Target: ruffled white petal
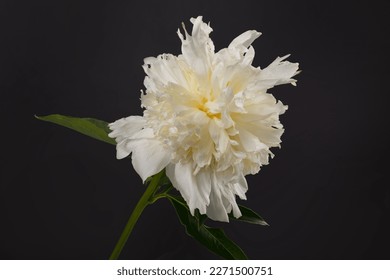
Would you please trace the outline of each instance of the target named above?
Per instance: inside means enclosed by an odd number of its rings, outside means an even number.
[[[225,222],[229,222],[228,213],[227,215],[227,210],[224,204],[224,199],[220,190],[227,186],[224,186],[219,183],[214,175],[211,179],[211,184],[212,186],[210,194],[210,199],[211,203],[208,205],[206,215],[211,219],[217,221]]]
[[[107,135],[115,139],[118,144],[117,147],[117,159],[121,159],[127,157],[132,151],[126,148],[126,144],[129,138],[134,137],[132,136],[142,130],[146,122],[144,118],[140,116],[131,116],[129,117],[120,119],[114,122],[109,124],[109,128],[113,131]]]
[[[181,85],[186,84],[186,78],[182,68],[180,64],[179,59],[171,54],[163,54],[156,57],[149,57],[144,59],[144,63],[143,68],[146,74],[144,83],[147,88],[154,91],[158,89],[159,87],[168,85],[170,83]]]
[[[238,218],[242,216],[241,212],[236,201],[234,190],[232,185],[230,183],[227,187],[221,188],[222,196],[223,194],[225,208],[227,213],[230,213],[232,210],[233,212],[233,216],[236,218]]]
[[[182,50],[183,56],[188,65],[190,65],[195,73],[201,76],[206,76],[210,68],[211,63],[211,59],[214,52],[214,45],[209,36],[212,31],[211,27],[202,21],[202,17],[200,15],[199,17],[190,19],[193,25],[192,35],[189,35],[183,24],[183,26],[185,33],[185,37],[178,29],[178,35],[182,42]]]
[[[119,142],[124,139],[130,137],[137,132],[143,128],[146,122],[146,120],[141,116],[128,116],[130,117],[122,118],[114,122],[109,124],[109,128],[113,131],[108,135],[112,138],[114,138]]]
[[[145,121],[142,117],[136,116],[131,116],[131,117],[120,119],[113,123],[109,124],[109,126],[112,131],[109,136],[116,139],[117,143],[117,158],[121,159],[131,154],[133,166],[144,182],[149,177],[161,171],[169,162],[171,158],[168,151],[159,140],[156,140],[152,129],[148,128],[144,128]]]
[[[195,176],[193,173],[193,168],[191,163],[182,164],[181,162],[176,164],[169,164],[166,169],[166,173],[175,188],[180,191],[181,194],[187,203],[192,215],[194,215],[194,209],[199,209],[200,214],[206,214],[206,207],[210,202],[211,181],[210,174],[206,171],[203,170]]]
[[[259,138],[254,135],[250,132],[244,129],[239,129],[239,134],[240,142],[245,150],[248,152],[257,152],[264,149],[268,151],[268,147],[263,143],[259,140]]]
[[[250,30],[243,33],[237,37],[229,44],[228,49],[236,51],[239,56],[241,56],[247,52],[249,47],[253,42],[256,39],[261,35],[261,33],[254,30]]]
[[[131,159],[132,157],[132,163],[135,170],[140,176],[143,182],[149,177],[156,174],[166,167],[169,163],[171,159],[171,156],[168,150],[163,145],[160,141],[155,139],[153,133],[152,129],[144,129],[126,143],[126,148],[132,152]]]
[[[236,196],[237,194],[241,200],[246,200],[246,196],[245,193],[247,192],[248,188],[247,182],[245,177],[243,174],[239,174],[237,180],[233,184]]]
[[[292,63],[283,60],[291,55],[287,55],[285,56],[276,58],[270,65],[261,71],[259,78],[259,80],[264,80],[270,82],[271,84],[267,86],[269,88],[278,85],[290,83],[295,85],[296,80],[291,78],[298,73],[299,63]]]

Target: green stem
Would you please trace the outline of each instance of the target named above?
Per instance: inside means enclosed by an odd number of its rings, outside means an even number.
[[[159,181],[164,173],[164,170],[159,173],[153,176],[153,178],[148,186],[146,190],[138,202],[131,215],[112,253],[109,259],[111,260],[118,259],[119,256],[131,233],[138,219],[145,208],[151,202],[150,200],[155,192],[159,185]]]
[[[173,186],[169,186],[167,189],[162,192],[158,194],[153,196],[153,198],[151,198],[150,203],[151,204],[152,204],[158,200],[162,198],[166,198],[168,196],[168,192],[173,188]]]

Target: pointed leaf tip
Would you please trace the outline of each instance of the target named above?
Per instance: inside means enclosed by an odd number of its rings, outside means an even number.
[[[255,224],[265,226],[269,226],[269,224],[258,214],[251,209],[241,205],[238,205],[240,210],[242,214],[242,216],[238,218],[235,218],[232,214],[228,214],[230,219],[244,222]]]

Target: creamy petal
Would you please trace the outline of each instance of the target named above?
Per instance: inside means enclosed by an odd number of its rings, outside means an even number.
[[[144,181],[149,177],[156,174],[166,167],[169,163],[171,159],[171,156],[168,150],[163,146],[161,142],[152,138],[141,137],[139,134],[140,137],[129,140],[126,144],[126,148],[132,152],[132,162],[133,166],[136,171]]]
[[[261,33],[254,30],[248,30],[237,37],[229,44],[228,49],[234,49],[238,51],[239,55],[243,55],[247,50],[249,46],[253,43],[253,41],[261,35]]]
[[[268,147],[265,144],[260,141],[259,138],[254,135],[246,130],[238,127],[239,131],[240,142],[244,148],[247,152],[254,152],[259,151],[263,149],[266,149],[267,151]]]
[[[243,64],[246,65],[251,65],[255,56],[255,52],[253,47],[251,45],[248,49],[248,50],[245,54],[245,56],[243,60]]]
[[[189,35],[184,27],[185,35],[185,39],[182,33],[178,29],[178,35],[182,42],[182,51],[185,61],[193,68],[194,72],[201,76],[207,76],[208,74],[211,63],[211,57],[214,53],[214,46],[212,41],[210,40],[209,35],[212,31],[211,27],[202,21],[202,17],[200,16],[195,19],[191,19],[193,26],[192,35]]]
[[[235,218],[239,218],[242,215],[235,198],[235,195],[231,189],[231,185],[229,185],[221,189],[222,191],[223,196],[225,199],[225,204],[228,206],[226,207],[228,211],[227,210],[228,213],[232,211],[230,210],[233,210],[233,215]]]
[[[209,130],[210,136],[213,141],[215,145],[216,153],[219,154],[224,153],[228,147],[229,143],[229,139],[230,139],[224,128],[217,124],[217,121],[213,119],[214,120],[210,120],[209,126]]]
[[[239,173],[239,177],[237,180],[233,185],[234,186],[235,194],[239,196],[241,200],[246,200],[246,196],[245,193],[247,192],[248,188],[247,182],[245,176],[241,173],[240,175]]]
[[[212,185],[210,195],[210,204],[208,205],[206,213],[209,218],[216,221],[227,222],[229,222],[227,211],[224,205],[221,190],[223,187],[217,180],[215,175],[213,175],[212,178],[211,183]]]
[[[146,120],[141,116],[128,116],[130,117],[122,118],[114,122],[109,124],[109,128],[113,131],[107,135],[110,136],[108,137],[115,138],[117,142],[121,142],[124,139],[133,136],[135,133],[140,131],[144,126],[146,124]]]
[[[198,209],[201,214],[206,214],[206,207],[210,202],[210,192],[211,188],[210,181],[210,175],[205,171],[201,171],[195,176],[193,173],[194,171],[191,163],[182,164],[181,162],[176,164],[169,164],[166,168],[166,173],[168,177],[171,181],[174,187],[179,190],[184,199],[187,203],[190,209],[192,215],[194,215],[194,210]]]
[[[167,85],[168,83],[172,83],[182,85],[186,85],[186,79],[180,64],[177,57],[170,54],[163,54],[156,57],[149,57],[144,59],[144,63],[143,68],[147,75],[145,83],[148,84],[147,88],[151,88],[154,90],[159,88],[163,85]]]
[[[214,149],[213,141],[211,139],[206,125],[205,127],[201,128],[199,132],[199,142],[197,146],[192,149],[193,156],[192,156],[195,163],[200,167],[204,167],[208,165],[210,165],[211,162]]]
[[[297,81],[291,78],[298,73],[299,63],[292,63],[283,60],[290,56],[288,55],[285,56],[276,58],[270,65],[261,71],[259,78],[261,80],[271,82],[272,86],[284,84],[289,83],[293,84]],[[272,87],[268,85],[268,88]]]
[[[141,131],[145,125],[146,121],[143,117],[139,116],[129,116],[131,117],[123,118],[118,120],[113,123],[109,124],[109,128],[113,131],[107,135],[115,139],[117,143],[116,149],[117,153],[117,159],[121,159],[126,157],[133,151],[126,146],[130,138]]]

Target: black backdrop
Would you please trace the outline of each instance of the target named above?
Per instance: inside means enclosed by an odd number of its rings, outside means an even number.
[[[264,67],[279,55],[291,53],[290,61],[299,62],[303,71],[298,77],[298,87],[283,86],[270,90],[276,97],[290,106],[282,121],[286,128],[281,149],[274,150],[276,157],[255,176],[249,176],[248,201],[242,202],[263,215],[271,226],[266,228],[247,224],[222,224],[229,236],[239,244],[252,259],[389,259],[390,251],[388,162],[388,123],[389,25],[386,19],[390,12],[389,4],[371,1],[213,1],[41,1],[2,1],[0,5],[0,30],[1,42],[0,79],[2,136],[0,202],[0,254],[3,259],[104,259],[109,256],[129,215],[143,191],[143,186],[128,160],[116,161],[114,147],[88,138],[66,129],[36,120],[32,116],[55,113],[96,118],[111,121],[130,115],[142,114],[139,98],[144,76],[142,68],[143,58],[165,53],[180,53],[180,42],[175,32],[183,20],[189,26],[189,17],[203,15],[213,28],[212,38],[218,50],[226,46],[236,36],[249,29],[260,30],[263,34],[254,44],[257,56],[253,65]],[[185,234],[171,206],[164,200],[146,209],[135,229],[121,257],[129,259],[211,259],[217,258]]]

